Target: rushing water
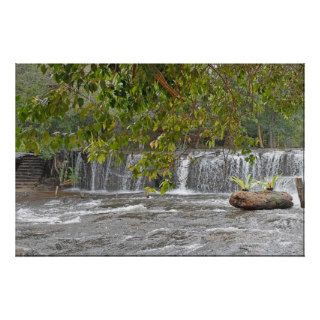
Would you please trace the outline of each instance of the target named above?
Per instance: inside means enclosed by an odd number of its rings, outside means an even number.
[[[84,194],[77,189],[54,198],[52,193],[17,198],[16,209],[16,246],[18,255],[194,255],[304,255],[304,212],[299,206],[293,182],[295,176],[303,176],[303,152],[299,150],[270,150],[255,153],[258,162],[251,167],[244,161],[244,157],[236,154],[226,154],[222,149],[211,152],[195,151],[181,157],[177,164],[175,179],[177,188],[164,196],[156,194],[148,198],[142,191],[145,179],[134,179],[128,167],[140,159],[140,155],[128,156],[124,164],[117,164],[110,158],[102,165],[96,163],[88,165],[79,154],[76,163],[76,169],[81,179],[77,188],[87,189]],[[250,173],[258,179],[282,173],[276,189],[289,191],[294,197],[294,207],[282,210],[245,211],[231,207],[228,202],[230,191],[236,189],[227,178],[231,175],[244,176]]]
[[[230,192],[236,190],[236,186],[228,178],[233,175],[244,178],[250,173],[256,179],[264,179],[276,175],[281,175],[277,186],[282,189],[291,192],[295,191],[294,180],[294,176],[303,176],[303,151],[298,149],[294,150],[271,150],[255,151],[256,163],[252,166],[244,160],[246,158],[238,153],[233,154],[226,150],[202,151],[193,151],[186,155],[181,156],[180,160],[176,164],[175,181],[176,187],[181,191],[214,192]],[[127,155],[126,161],[120,164],[116,162],[110,157],[104,164],[88,163],[82,159],[81,153],[77,157],[76,171],[80,179],[76,187],[89,190],[105,190],[109,191],[124,190],[128,190],[135,191],[143,189],[146,180],[142,178],[135,179],[129,169],[130,165],[136,163],[141,157],[139,154]]]
[[[39,198],[18,202],[16,217],[16,244],[18,249],[28,255],[185,255],[303,255],[303,210],[296,206],[287,210],[244,211],[229,206],[227,194],[203,194],[183,195],[169,194],[162,197],[157,195],[147,198],[141,193],[121,193],[117,194],[86,194],[84,199],[72,194],[56,198]]]

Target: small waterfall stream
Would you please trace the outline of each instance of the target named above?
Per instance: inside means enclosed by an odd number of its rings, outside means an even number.
[[[92,162],[91,169],[91,190],[95,190],[95,181],[97,164],[95,161],[93,164]]]
[[[245,161],[245,156],[238,153],[233,154],[226,150],[218,149],[211,151],[203,151],[193,150],[187,155],[182,155],[179,161],[177,161],[175,175],[176,192],[183,193],[187,191],[222,193],[237,190],[237,187],[228,178],[234,175],[243,179],[250,173],[254,178],[259,180],[268,178],[277,175],[281,175],[277,183],[276,190],[283,190],[291,193],[295,192],[294,179],[295,176],[303,176],[303,150],[299,149],[281,150],[257,150],[252,153],[256,156],[256,161],[254,165],[251,165]],[[75,187],[90,190],[127,191],[142,190],[145,185],[145,179],[141,178],[135,179],[129,169],[130,165],[134,164],[140,159],[141,155],[137,154],[128,155],[123,163],[119,164],[110,157],[102,164],[85,162],[80,154],[78,154],[75,171],[80,179]]]
[[[178,181],[177,186],[179,190],[183,192],[184,191],[186,190],[186,186],[189,172],[190,161],[190,157],[188,155],[186,158],[182,158],[180,161],[177,171],[177,177]]]

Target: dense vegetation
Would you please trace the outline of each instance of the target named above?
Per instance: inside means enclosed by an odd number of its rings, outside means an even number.
[[[179,153],[191,148],[213,148],[217,146],[242,150],[248,161],[255,161],[249,150],[254,147],[303,147],[304,79],[304,65],[224,64],[220,65],[212,64],[124,64],[53,64],[51,65],[17,65],[17,149],[39,153],[49,156],[61,150],[82,150],[88,153],[89,160],[105,161],[110,154],[121,159],[124,153],[137,149],[144,155],[132,169],[135,175],[147,175],[151,180],[160,176],[164,181],[163,189],[168,189],[172,175],[172,168]]]

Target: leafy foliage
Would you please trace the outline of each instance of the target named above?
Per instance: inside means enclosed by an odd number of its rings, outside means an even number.
[[[271,180],[267,181],[259,181],[258,183],[263,187],[264,187],[265,190],[269,190],[272,191],[275,187],[276,183],[279,178],[279,176],[278,175],[271,177]]]
[[[39,96],[40,97],[46,95],[50,90],[50,88],[54,83],[48,75],[44,75],[39,68],[39,66],[35,64],[16,64],[16,104],[17,108],[23,106],[27,101],[35,96]]]
[[[144,188],[144,189],[147,194],[154,193],[156,192],[156,189],[151,187],[147,187],[149,186],[145,187]]]
[[[76,173],[74,168],[70,167],[68,167],[65,165],[58,168],[57,167],[58,172],[59,182],[60,185],[72,183],[70,184],[74,185],[78,182],[79,178],[79,177]]]
[[[68,175],[68,171],[66,167],[62,167],[58,169],[59,175],[58,173],[59,179],[59,181],[60,185],[64,183],[67,179]]]
[[[243,180],[235,176],[233,176],[229,179],[238,185],[241,189],[243,191],[248,191],[254,187],[254,186],[259,182],[254,179],[253,179],[251,174],[250,174]]]
[[[168,179],[166,179],[162,181],[160,185],[160,194],[162,195],[166,193],[170,188],[171,190],[172,184]]]
[[[71,167],[69,167],[68,170],[68,180],[72,183],[70,184],[75,185],[79,180],[79,176],[77,174],[75,169]]]
[[[160,177],[163,182],[161,189],[162,194],[172,185],[172,172],[178,156],[189,148],[213,148],[217,145],[222,145],[227,148],[245,150],[246,160],[252,164],[255,160],[250,148],[263,144],[263,137],[259,140],[256,134],[251,133],[250,126],[260,126],[262,134],[270,131],[270,124],[275,122],[270,114],[282,119],[289,127],[293,127],[293,118],[303,110],[304,65],[261,65],[177,64],[50,64],[40,66],[41,70],[54,85],[47,86],[46,90],[37,92],[31,97],[20,102],[17,111],[17,130],[16,135],[17,149],[50,155],[62,150],[81,150],[87,153],[90,161],[104,162],[111,154],[120,161],[124,158],[124,154],[138,149],[143,156],[131,169],[135,176],[146,176],[151,180]],[[280,136],[281,131],[279,126],[279,133],[273,130],[271,137]]]

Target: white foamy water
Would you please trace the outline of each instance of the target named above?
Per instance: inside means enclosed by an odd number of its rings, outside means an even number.
[[[167,192],[168,195],[179,195],[183,196],[188,195],[195,195],[200,194],[202,193],[198,192],[188,189],[182,189],[178,188],[180,189],[173,189]]]
[[[189,251],[187,252],[191,252],[200,248],[204,246],[203,245],[195,243],[196,244],[194,244],[187,246],[183,247]]]
[[[100,212],[97,213],[103,213],[110,212],[114,213],[129,212],[137,212],[148,211],[148,208],[142,204],[138,204],[136,205],[130,205],[121,207],[111,208],[110,207],[103,210],[100,210]]]
[[[85,202],[81,202],[77,204],[77,207],[86,208],[93,208],[97,207],[101,204],[102,200],[103,199],[100,199],[96,200],[92,200]]]
[[[198,200],[194,199],[185,201],[193,205],[205,205],[220,206],[224,207],[225,206],[229,206],[229,195],[224,195],[224,198],[218,199],[206,199],[208,200],[200,199]]]
[[[116,195],[114,196],[125,194],[144,194],[144,191],[142,190],[119,190],[111,191],[102,189],[88,190],[75,187],[74,188],[70,188],[63,191],[68,192],[81,192],[85,194],[94,195]]]
[[[46,206],[55,206],[60,204],[62,202],[59,200],[52,200],[44,204]]]
[[[65,224],[80,223],[81,221],[80,216],[90,214],[90,211],[86,210],[74,210],[60,202],[54,200],[43,204],[43,207],[39,207],[35,209],[32,209],[23,207],[18,209],[16,213],[16,217],[17,221],[21,222],[39,224]]]
[[[152,230],[147,233],[147,236],[152,236],[156,234],[162,233],[166,233],[170,231],[170,229],[168,228],[160,228]]]
[[[228,210],[220,209],[210,209],[214,212],[225,212]]]
[[[67,220],[60,223],[64,224],[68,224],[79,223],[81,222],[81,219],[79,215],[78,217],[76,217],[70,220]]]
[[[38,214],[32,210],[27,208],[20,208],[17,212],[17,213],[16,217],[17,221],[27,222],[34,223],[45,223],[52,224],[57,223],[60,221],[59,217],[52,215],[46,215],[48,216]]]
[[[59,200],[52,200],[45,203],[41,206],[33,210],[29,208],[21,208],[17,210],[17,221],[22,222],[55,224],[60,223],[62,224],[81,223],[81,216],[111,213],[117,214],[122,213],[137,213],[141,212],[158,213],[170,212],[175,213],[177,209],[167,209],[163,207],[159,207],[149,208],[143,204],[127,205],[116,207],[101,208],[100,206],[104,199],[98,199],[96,200],[91,200],[84,202],[82,201],[75,204],[65,203]]]
[[[226,227],[224,228],[219,227],[215,228],[211,228],[206,230],[206,231],[211,233],[220,232],[218,233],[223,232],[227,232],[227,233],[231,232],[235,232],[244,231],[245,229],[238,228],[234,227]]]

